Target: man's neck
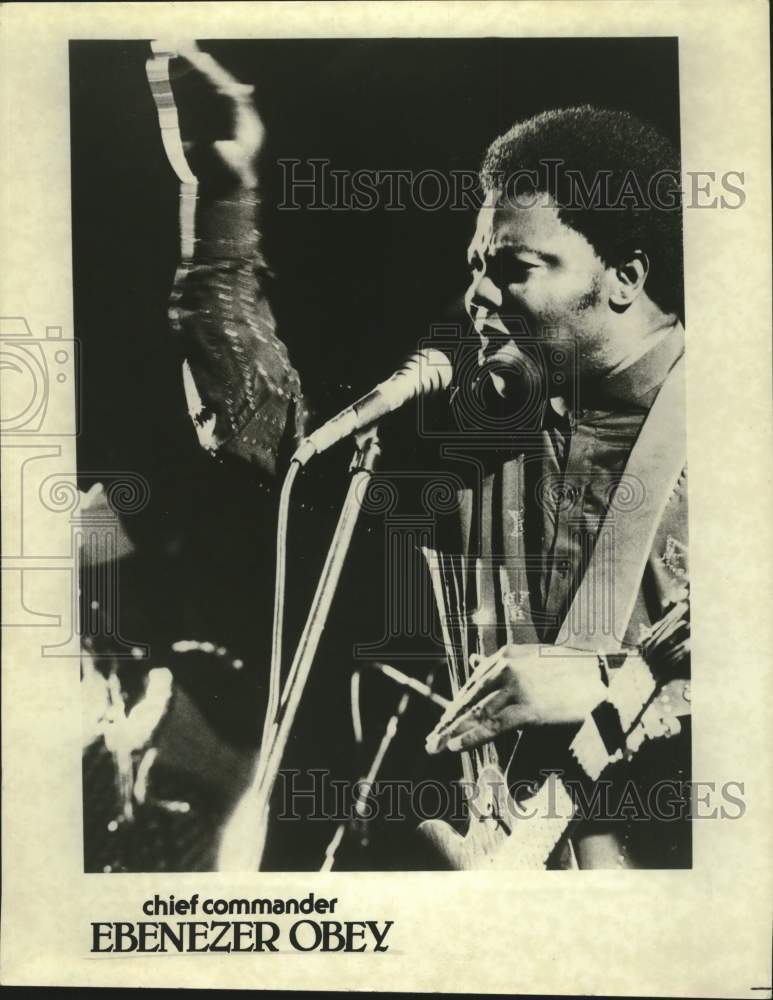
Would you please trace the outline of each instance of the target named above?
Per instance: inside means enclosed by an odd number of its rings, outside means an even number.
[[[617,335],[609,340],[606,357],[589,371],[580,371],[580,387],[603,384],[606,380],[611,379],[628,369],[662,342],[681,324],[675,315],[666,315],[654,308],[645,316],[631,316],[625,326],[617,326]],[[562,416],[573,410],[573,400],[568,397],[551,397],[551,405],[555,412]]]
[[[607,312],[595,355],[586,359],[586,370],[580,372],[581,380],[588,378],[594,381],[619,374],[649,351],[669,333],[678,322],[675,314],[662,311],[646,294],[641,294],[623,311]]]
[[[607,370],[604,377],[609,378],[618,374],[632,365],[652,349],[674,330],[678,323],[675,316],[662,317],[661,322],[650,328],[642,335],[635,339],[627,345],[620,359]]]

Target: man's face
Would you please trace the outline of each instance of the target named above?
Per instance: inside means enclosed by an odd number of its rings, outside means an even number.
[[[473,277],[464,300],[481,342],[480,364],[500,371],[525,360],[517,341],[527,338],[564,342],[568,349],[563,356],[577,359],[581,371],[593,370],[595,361],[602,353],[609,313],[605,291],[607,269],[586,238],[559,220],[558,211],[545,195],[536,196],[532,207],[519,207],[498,200],[491,193],[479,214],[476,231],[467,253]],[[492,372],[492,381],[500,395],[506,395],[505,381]]]

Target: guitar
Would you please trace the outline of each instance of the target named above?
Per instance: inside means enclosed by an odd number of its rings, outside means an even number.
[[[562,767],[552,769],[537,791],[520,797],[511,794],[506,777],[498,765],[491,743],[482,749],[481,756],[471,755],[465,770],[465,777],[472,775],[468,799],[469,827],[464,837],[443,820],[427,820],[418,829],[444,868],[455,870],[544,870],[567,844],[569,833],[579,818],[575,797],[561,774],[577,775],[585,786],[598,781],[615,762],[632,759],[647,742],[676,736],[681,730],[680,717],[689,697],[689,687],[682,677],[688,669],[690,634],[688,599],[676,601],[643,639],[637,653],[630,654],[610,682],[610,695],[615,694],[615,708],[606,702],[607,713],[595,710],[580,727],[565,754]],[[615,742],[610,734],[610,711],[618,716],[611,728],[621,737]]]

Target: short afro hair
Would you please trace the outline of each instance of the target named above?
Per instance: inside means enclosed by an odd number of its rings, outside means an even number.
[[[610,267],[622,263],[637,249],[646,253],[651,264],[646,286],[647,294],[663,311],[683,317],[682,221],[679,154],[672,144],[650,125],[625,112],[600,109],[587,105],[545,112],[517,123],[490,145],[479,174],[483,188],[508,198],[520,199],[526,194],[547,193],[558,207],[560,218],[589,241],[602,261]]]

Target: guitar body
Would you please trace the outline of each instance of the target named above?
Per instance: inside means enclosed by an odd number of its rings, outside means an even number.
[[[467,833],[464,837],[443,820],[428,820],[419,825],[419,832],[438,859],[440,868],[450,870],[476,870],[485,865],[509,834],[508,816],[511,810],[517,808],[510,798],[505,778],[501,771],[490,764],[482,770],[468,798],[469,821]]]
[[[574,808],[559,783],[549,776],[536,794],[518,802],[510,795],[505,777],[499,767],[488,765],[482,769],[468,800],[469,823],[464,837],[443,820],[428,820],[419,825],[418,831],[443,870],[545,870],[572,818]],[[568,867],[567,863],[555,867]]]

